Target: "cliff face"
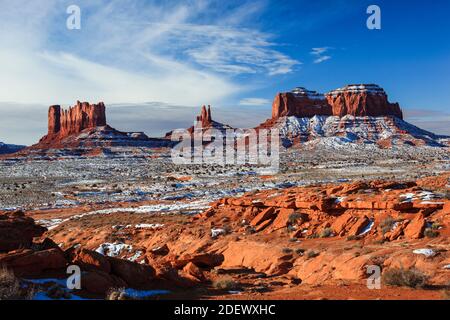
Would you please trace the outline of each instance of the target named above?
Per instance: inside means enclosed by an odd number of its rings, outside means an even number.
[[[303,88],[295,88],[292,92],[284,93],[280,93],[275,97],[272,108],[272,118],[277,118],[287,116],[312,117],[315,115],[332,115],[331,108],[324,96],[313,91],[309,91]]]
[[[82,103],[78,101],[76,105],[66,110],[62,110],[59,105],[54,105],[49,108],[48,119],[48,135],[43,138],[43,140],[49,140],[62,139],[71,135],[79,133],[83,130],[102,126],[106,126],[105,106],[103,102],[96,104],[90,104],[86,102]]]
[[[196,125],[200,126],[200,124],[202,128],[207,128],[212,126],[213,124],[211,113],[211,108],[208,104],[208,108],[205,107],[207,106],[202,106],[201,112],[200,116],[197,116],[196,119]]]
[[[403,115],[398,103],[390,103],[384,90],[378,86],[373,84],[371,85],[349,85],[343,88],[332,91],[326,94],[327,100],[332,109],[332,114],[341,117],[346,115],[361,116],[394,116],[403,119]]]
[[[398,103],[390,103],[384,90],[378,86],[373,84],[363,85],[349,85],[339,89],[334,90],[324,95],[319,94],[314,91],[309,91],[303,88],[297,88],[290,92],[277,94],[274,100],[272,108],[272,119],[275,119],[286,116],[296,116],[300,118],[318,116],[337,116],[342,117],[346,115],[361,116],[394,116],[402,119],[403,115]]]

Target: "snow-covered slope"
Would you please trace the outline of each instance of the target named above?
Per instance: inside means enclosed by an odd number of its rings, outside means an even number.
[[[420,146],[424,145],[436,147],[448,146],[449,137],[439,136],[427,131],[421,129],[407,122],[395,117],[356,117],[349,115],[343,117],[331,116],[315,116],[311,118],[301,118],[293,116],[279,118],[275,123],[274,127],[279,129],[284,146],[289,146],[296,143],[325,143],[326,140],[329,143],[338,145],[351,143],[366,144],[376,144],[383,147],[395,145],[405,145]]]

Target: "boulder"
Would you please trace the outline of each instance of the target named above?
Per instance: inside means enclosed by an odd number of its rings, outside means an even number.
[[[111,273],[111,266],[109,261],[106,257],[101,254],[97,252],[86,249],[80,249],[73,252],[72,264],[78,265],[82,269],[87,271],[98,270],[102,271],[106,273]]]
[[[370,219],[366,216],[365,215],[362,217],[360,217],[350,229],[348,233],[348,236],[354,236],[358,235],[369,225],[370,221]]]
[[[353,216],[349,213],[345,213],[340,216],[332,223],[331,228],[333,230],[336,235],[340,235],[341,236],[344,234],[345,230],[351,227],[353,221],[354,221]]]
[[[224,256],[222,254],[208,253],[199,253],[195,254],[184,254],[174,261],[174,266],[178,269],[182,268],[190,262],[201,268],[213,268],[221,265],[224,260]]]
[[[186,277],[194,281],[201,282],[205,280],[204,274],[203,273],[194,263],[190,262],[189,262],[182,270]]]
[[[408,225],[404,230],[404,234],[407,239],[418,239],[423,237],[423,233],[426,227],[426,222],[423,214],[418,214]]]
[[[282,229],[287,227],[289,223],[289,219],[291,215],[291,214],[295,213],[295,209],[288,209],[282,208],[278,213],[271,227],[268,231],[274,231]]]
[[[30,248],[34,237],[40,237],[47,229],[41,226],[36,225],[34,220],[30,217],[26,217],[22,211],[10,212],[0,213],[0,251],[6,251],[6,252],[22,248]]]
[[[256,226],[265,221],[272,218],[274,216],[275,210],[273,207],[269,207],[261,212],[251,221],[250,225],[255,227]]]
[[[112,274],[122,279],[131,287],[135,288],[139,288],[150,284],[155,277],[155,269],[151,266],[142,264],[138,264],[130,261],[116,258],[112,257],[107,257],[111,266],[111,274]]]
[[[17,250],[0,256],[0,265],[4,265],[8,268],[14,271],[15,274],[19,276],[34,276],[42,274],[44,271],[65,269],[67,262],[62,251],[57,249],[51,249],[40,251],[35,251],[28,249],[23,250]]]
[[[110,289],[115,288],[122,288],[128,286],[123,280],[119,278],[99,270],[95,271],[83,272],[81,279],[81,286],[82,290],[86,290],[88,292],[95,294],[103,294],[107,293]]]

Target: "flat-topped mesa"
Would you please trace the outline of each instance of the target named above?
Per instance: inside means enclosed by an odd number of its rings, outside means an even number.
[[[207,109],[205,105],[202,106],[202,107],[200,116],[197,116],[196,118],[196,122],[195,126],[197,127],[201,126],[203,128],[207,128],[212,126],[213,124],[211,113],[211,108],[209,104]]]
[[[56,138],[61,139],[68,136],[79,133],[86,129],[104,126],[106,126],[106,121],[105,106],[103,102],[96,104],[90,104],[87,102],[83,102],[77,101],[77,104],[67,110],[62,110],[61,106],[58,105],[50,106],[48,116],[48,135],[43,139],[48,140],[52,140]]]
[[[275,119],[286,116],[306,117],[321,116],[337,116],[342,117],[346,115],[361,116],[394,116],[402,119],[403,115],[398,103],[389,103],[387,95],[383,89],[377,85],[373,84],[359,84],[355,85],[348,85],[342,88],[337,89],[323,95],[316,92],[308,90],[302,87],[298,87],[290,92],[282,93],[278,93],[274,100],[272,108],[272,119]]]
[[[282,93],[278,93],[274,100],[272,107],[272,118],[274,119],[286,116],[308,117],[312,117],[315,115],[331,115],[331,108],[327,103],[325,96],[314,91],[308,90],[302,87],[297,87],[290,92]]]
[[[372,116],[376,117],[381,116],[394,116],[403,119],[403,114],[398,103],[389,103],[387,94],[382,88],[375,84],[353,84],[331,91],[325,95],[329,104],[332,108],[333,115],[342,117],[346,115],[361,116]]]

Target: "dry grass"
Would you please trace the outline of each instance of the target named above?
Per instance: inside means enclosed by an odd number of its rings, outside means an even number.
[[[414,268],[408,269],[398,268],[394,268],[383,272],[382,279],[384,284],[389,285],[402,287],[419,288],[426,286],[428,277],[420,271]]]
[[[213,282],[213,286],[215,289],[222,290],[236,290],[239,286],[239,284],[230,277],[228,276],[226,277],[222,277],[218,279]]]
[[[19,279],[15,276],[13,272],[4,266],[0,266],[0,300],[24,300],[31,299],[35,290],[29,289],[23,289],[21,288]]]

